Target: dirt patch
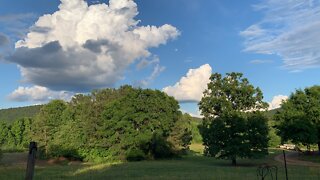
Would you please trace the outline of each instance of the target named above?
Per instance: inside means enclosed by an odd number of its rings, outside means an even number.
[[[299,152],[290,151],[289,153],[287,150],[286,154],[286,158],[287,164],[292,165],[306,166],[311,167],[320,167],[320,164],[319,163],[315,163],[307,161],[303,161],[298,159],[299,153]],[[276,155],[274,159],[279,162],[284,163],[284,161],[283,154]]]
[[[27,152],[22,152],[17,153],[5,153],[4,152],[3,157],[0,161],[0,165],[9,166],[21,166],[26,167],[27,162],[28,154]],[[59,165],[79,165],[83,163],[80,161],[71,161],[66,158],[62,157],[60,157],[58,158],[46,160],[36,160],[36,166],[40,166]]]
[[[0,164],[3,165],[10,166],[12,165],[25,166],[27,161],[27,155],[29,155],[25,152],[21,153],[21,152],[17,153],[3,153],[3,156],[1,160],[0,159]]]

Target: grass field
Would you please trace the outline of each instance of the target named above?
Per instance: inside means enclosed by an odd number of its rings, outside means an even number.
[[[229,161],[215,159],[201,156],[199,153],[193,153],[187,156],[178,159],[155,161],[147,161],[123,163],[105,164],[81,164],[77,163],[71,164],[66,163],[59,165],[54,165],[44,164],[36,167],[35,179],[108,179],[244,179],[248,180],[257,178],[256,172],[259,165],[265,163],[272,165],[276,165],[278,168],[278,179],[285,179],[285,173],[283,165],[273,160],[274,156],[281,152],[276,150],[271,150],[269,156],[264,159],[256,160],[239,160],[239,166],[235,167],[231,166]],[[23,179],[25,174],[25,164],[22,163],[10,164],[10,162],[19,160],[18,154],[6,154],[0,165],[0,179]],[[289,174],[289,179],[320,179],[320,167],[289,166],[288,170]],[[193,145],[190,147],[201,151],[202,147],[201,145]]]
[[[308,161],[316,163],[320,163],[320,156],[317,154],[313,154],[311,155],[307,155],[301,156],[298,158],[299,160]]]

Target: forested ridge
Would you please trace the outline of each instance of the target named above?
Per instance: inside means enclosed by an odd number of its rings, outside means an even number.
[[[0,109],[0,121],[4,121],[10,123],[11,123],[15,120],[22,118],[28,117],[32,118],[33,117],[38,113],[39,113],[40,109],[41,109],[42,105],[33,105],[35,106],[18,107],[16,108]]]

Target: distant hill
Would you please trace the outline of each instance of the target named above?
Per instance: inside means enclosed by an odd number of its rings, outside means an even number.
[[[278,109],[274,109],[267,111],[266,110],[266,115],[270,118],[274,117],[273,116],[276,112],[281,110],[281,108],[276,108]]]
[[[27,117],[34,117],[40,110],[42,106],[43,105],[33,105],[35,106],[30,106],[14,108],[4,109],[0,109],[0,121],[5,121],[10,123],[17,119]]]

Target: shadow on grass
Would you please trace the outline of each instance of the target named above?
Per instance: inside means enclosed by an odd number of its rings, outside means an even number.
[[[225,160],[219,160],[212,158],[197,155],[193,156],[189,155],[178,159],[165,160],[132,162],[112,164],[99,164],[77,170],[69,176],[76,179],[92,179],[90,178],[99,179],[186,179],[209,179],[216,178],[223,179],[227,178],[246,177],[250,179],[256,178],[256,170],[258,166],[265,163],[263,160],[254,161],[248,160],[239,160],[239,164],[236,166],[231,166],[231,161]]]
[[[266,163],[270,165],[277,162],[273,161],[274,153],[263,159],[254,160],[248,159],[238,159],[238,166],[232,166],[231,161],[218,159],[202,156],[195,152],[191,152],[186,156],[168,160],[144,161],[123,163],[117,162],[112,163],[94,164],[90,163],[72,164],[73,163],[40,166],[36,166],[35,179],[107,179],[257,179],[256,171],[258,166]],[[315,179],[320,178],[320,168],[289,166],[289,172],[291,177],[295,177],[297,179]],[[0,179],[23,179],[25,174],[25,168],[19,168],[14,166],[10,167],[0,167]],[[284,179],[284,170],[278,163],[279,171],[279,179]]]

